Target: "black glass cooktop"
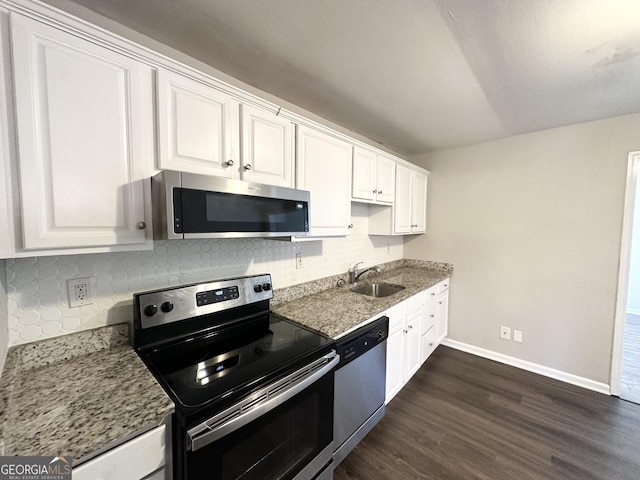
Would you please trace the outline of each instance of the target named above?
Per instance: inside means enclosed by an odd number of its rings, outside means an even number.
[[[199,407],[212,404],[222,399],[236,398],[263,385],[265,381],[275,379],[296,367],[329,351],[334,341],[313,331],[274,314],[265,314],[214,334],[204,334],[176,344],[158,348],[147,353],[144,359],[176,401],[178,407]]]

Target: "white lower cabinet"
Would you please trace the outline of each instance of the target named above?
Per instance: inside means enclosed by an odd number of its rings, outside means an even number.
[[[420,293],[390,308],[387,313],[389,319],[389,336],[387,340],[387,362],[385,403],[389,402],[401,389],[421,365],[420,350],[420,324],[423,293]]]
[[[438,284],[438,291],[436,307],[437,331],[437,340],[439,344],[448,335],[448,314],[449,292],[449,278]]]
[[[407,299],[390,308],[386,313],[389,318],[389,335],[387,341],[387,360],[385,405],[393,398],[412,377],[435,349],[447,335],[448,321],[448,310],[449,278]]]
[[[389,318],[389,334],[387,340],[387,354],[385,403],[388,403],[400,390],[404,384],[404,364],[406,337],[405,329],[406,317],[406,300],[388,309],[386,314]]]
[[[421,336],[421,363],[424,363],[434,350],[444,339],[447,335],[448,331],[448,308],[449,286],[450,279],[448,278],[428,289],[425,293],[425,300],[424,311],[422,319]]]
[[[167,462],[166,452],[170,449],[170,439],[167,438],[168,432],[166,425],[162,425],[131,440],[73,469],[72,475],[74,480],[169,480],[168,473],[165,469]]]

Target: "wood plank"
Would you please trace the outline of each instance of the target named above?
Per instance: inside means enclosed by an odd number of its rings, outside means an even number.
[[[412,379],[387,407],[386,415],[372,431],[336,469],[333,480],[364,480],[469,479],[504,480],[550,479],[585,480],[591,479],[618,480],[640,478],[640,456],[637,451],[640,440],[640,406],[449,348],[440,346]]]

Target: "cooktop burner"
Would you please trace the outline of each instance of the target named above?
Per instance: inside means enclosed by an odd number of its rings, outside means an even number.
[[[270,275],[263,275],[255,277],[246,277],[154,291],[135,295],[134,343],[140,355],[174,400],[177,408],[193,409],[211,405],[247,394],[265,382],[276,379],[310,358],[322,355],[330,350],[334,342],[320,334],[270,312],[268,299],[272,297]]]
[[[148,363],[160,374],[177,400],[184,406],[193,407],[211,403],[232,392],[250,388],[251,384],[263,381],[267,377],[276,375],[279,370],[316,351],[330,342],[328,339],[278,316],[271,314],[268,318],[267,328],[253,333],[249,336],[219,338],[219,336],[195,338],[187,345],[181,343],[159,348],[147,354]]]

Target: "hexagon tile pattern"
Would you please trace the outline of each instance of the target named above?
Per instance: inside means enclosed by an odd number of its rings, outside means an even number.
[[[6,260],[8,300],[9,345],[20,344],[117,323],[130,321],[132,314],[132,294],[162,287],[250,274],[271,273],[275,289],[346,272],[353,263],[361,261],[368,265],[401,259],[403,255],[403,237],[368,236],[367,205],[352,204],[353,229],[349,237],[297,243],[260,239],[231,239],[164,241],[155,242],[153,251],[120,252],[96,254],[35,257]],[[86,306],[69,308],[66,281],[77,277],[91,277],[93,302]],[[303,268],[296,269],[296,253],[303,255]]]

